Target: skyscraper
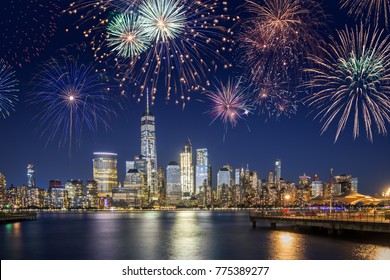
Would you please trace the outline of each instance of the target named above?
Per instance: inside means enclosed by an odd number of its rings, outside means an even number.
[[[282,178],[281,173],[281,159],[280,161],[279,159],[275,161],[275,184],[279,184],[280,179]]]
[[[117,154],[113,153],[99,152],[95,152],[93,162],[93,173],[94,179],[98,184],[98,191],[101,195],[106,196],[111,196],[112,188],[118,186],[117,165]]]
[[[170,203],[174,203],[178,202],[181,198],[182,197],[181,186],[181,178],[180,167],[178,163],[173,161],[168,164],[168,165],[166,169],[166,194],[167,202]]]
[[[183,149],[183,151],[180,155],[180,168],[181,180],[182,198],[185,199],[189,199],[194,193],[194,172],[192,156],[192,145],[190,141],[191,140],[188,140],[185,145]]]
[[[157,200],[157,164],[156,138],[155,129],[155,119],[154,115],[150,112],[149,107],[149,94],[147,94],[146,110],[143,115],[141,119],[141,153],[145,158],[147,164],[146,169],[146,177],[147,185],[150,190],[150,195],[152,200]]]
[[[208,152],[207,148],[203,148],[201,149],[197,149],[196,152],[196,164],[195,171],[196,169],[195,176],[195,194],[199,194],[206,180],[206,184],[208,184],[208,170],[209,166],[208,161]]]
[[[33,164],[28,164],[27,167],[27,178],[28,182],[27,183],[28,187],[33,188],[35,187],[35,169]]]

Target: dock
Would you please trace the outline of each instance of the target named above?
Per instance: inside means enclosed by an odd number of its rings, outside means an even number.
[[[297,227],[310,227],[327,229],[329,234],[335,234],[333,233],[341,234],[346,230],[352,231],[386,233],[390,233],[390,216],[386,213],[343,213],[315,213],[311,212],[294,215],[288,213],[278,212],[254,211],[250,213],[250,219],[253,228],[256,228],[256,223],[262,222],[269,223],[272,228],[276,228],[276,224],[285,224]]]
[[[0,223],[8,223],[24,221],[32,220],[36,220],[37,216],[37,213],[35,212],[28,212],[24,213],[0,213]]]

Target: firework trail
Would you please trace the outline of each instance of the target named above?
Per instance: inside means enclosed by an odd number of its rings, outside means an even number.
[[[0,60],[0,116],[5,119],[10,115],[11,111],[14,111],[14,106],[18,99],[14,92],[19,92],[18,88],[18,81],[15,77],[15,73],[12,68],[6,65],[3,60]]]
[[[206,112],[210,115],[212,119],[212,123],[219,119],[222,123],[225,128],[225,131],[227,131],[229,125],[233,128],[237,126],[238,121],[243,119],[251,113],[253,108],[248,94],[247,93],[247,89],[243,87],[241,78],[234,80],[229,78],[226,84],[222,82],[218,85],[215,86],[215,91],[206,91],[206,95],[211,105],[211,109]]]
[[[77,61],[70,57],[61,61],[52,59],[42,66],[40,73],[34,78],[32,83],[34,87],[32,102],[37,105],[41,106],[42,110],[37,116],[41,124],[38,130],[41,131],[41,135],[48,135],[48,139],[47,143],[56,138],[59,138],[59,148],[69,142],[69,150],[71,149],[73,141],[80,143],[82,134],[85,129],[95,131],[98,126],[109,127],[108,122],[111,116],[115,115],[107,103],[110,99],[109,95],[105,93],[105,86],[99,81],[100,75],[94,69],[92,65],[79,65]]]
[[[332,38],[327,47],[321,48],[325,56],[311,56],[314,66],[305,70],[313,76],[307,86],[314,92],[305,102],[319,112],[315,115],[323,122],[322,133],[326,131],[333,122],[338,122],[335,141],[337,141],[341,133],[347,126],[349,119],[353,119],[353,136],[356,140],[359,135],[361,124],[365,127],[367,137],[372,143],[373,139],[373,130],[375,126],[378,134],[387,135],[386,124],[390,123],[390,44],[389,35],[385,35],[384,31],[364,27],[360,25],[353,29],[346,28],[338,32],[338,37]]]
[[[0,58],[2,58],[7,65],[22,67],[24,63],[29,62],[35,57],[39,56],[44,50],[46,45],[56,32],[56,20],[60,11],[59,5],[59,0],[46,1],[42,0],[13,0],[11,5],[2,5],[1,10],[0,24],[1,28]]]
[[[373,16],[377,26],[383,20],[387,28],[389,28],[390,0],[340,0],[341,9],[342,8],[348,9],[348,15],[354,15],[356,19],[365,19],[368,23]]]

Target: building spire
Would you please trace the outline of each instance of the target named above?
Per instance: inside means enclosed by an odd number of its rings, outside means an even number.
[[[146,114],[149,114],[149,90],[147,87],[146,102]]]

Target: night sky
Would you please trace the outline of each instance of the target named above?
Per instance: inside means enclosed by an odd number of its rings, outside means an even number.
[[[233,129],[229,128],[226,134],[223,125],[218,120],[211,124],[211,117],[204,113],[211,108],[204,94],[195,92],[184,110],[173,102],[165,103],[164,89],[159,89],[152,111],[156,117],[156,126],[158,165],[165,168],[171,160],[179,161],[179,154],[187,139],[191,139],[194,151],[198,148],[208,148],[215,183],[217,170],[224,164],[229,164],[234,168],[245,167],[248,163],[250,169],[258,171],[261,179],[266,178],[269,171],[274,169],[274,161],[280,158],[282,162],[282,176],[285,180],[297,182],[299,176],[305,173],[311,176],[318,174],[321,180],[329,181],[329,168],[333,167],[335,175],[347,173],[359,178],[359,192],[369,194],[380,192],[386,187],[390,186],[390,161],[389,136],[374,135],[374,143],[369,142],[363,130],[359,138],[353,140],[351,123],[347,127],[338,141],[334,143],[336,129],[334,125],[321,136],[321,125],[304,105],[300,104],[297,113],[289,118],[283,117],[278,120],[267,120],[256,112]],[[35,117],[41,108],[31,103],[27,94],[32,90],[29,82],[40,65],[56,53],[58,49],[70,44],[86,42],[80,31],[74,28],[75,17],[63,15],[57,19],[58,30],[39,57],[15,70],[20,83],[19,101],[13,113],[6,119],[0,119],[0,172],[6,176],[7,184],[21,185],[27,183],[26,169],[28,162],[35,165],[37,186],[47,188],[49,179],[59,179],[65,182],[69,179],[79,179],[86,180],[92,177],[92,164],[93,152],[114,152],[118,154],[119,181],[123,182],[125,174],[125,160],[131,160],[140,153],[140,119],[145,107],[145,101],[137,103],[135,99],[121,99],[123,110],[117,109],[117,115],[110,123],[110,129],[106,130],[100,127],[96,133],[85,130],[81,138],[81,144],[69,150],[68,146],[59,147],[57,141],[51,141],[46,146],[47,138],[34,131],[38,125]],[[326,1],[324,8],[329,13],[328,34],[333,34],[335,29],[354,22],[348,19],[345,12],[338,10],[337,1]],[[219,70],[217,76],[225,80],[229,76],[240,76],[244,71],[237,67],[227,71]],[[234,9],[239,1],[231,6],[231,14],[240,13],[240,9]],[[7,0],[1,3],[6,7],[12,1]],[[213,82],[217,82],[217,77],[208,77]],[[64,32],[67,27],[70,31]]]

